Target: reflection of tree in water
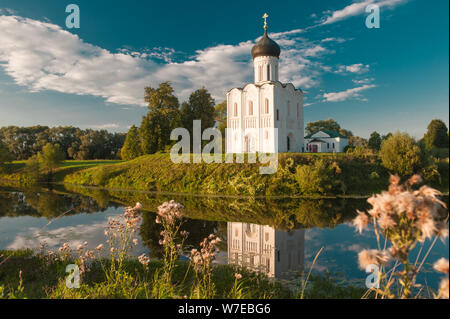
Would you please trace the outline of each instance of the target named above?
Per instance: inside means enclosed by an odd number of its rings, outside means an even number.
[[[162,230],[161,225],[155,223],[156,214],[149,212],[142,212],[142,222],[140,230],[140,235],[144,244],[149,250],[150,257],[159,258],[162,256],[162,248],[158,241],[161,239],[160,233]],[[217,222],[200,220],[185,218],[181,230],[185,230],[190,233],[185,242],[185,247],[187,251],[193,248],[198,248],[200,242],[210,234],[217,232],[218,224]]]
[[[91,213],[103,211],[112,206],[119,207],[120,205],[110,203],[104,193],[100,200],[86,196],[61,194],[51,191],[47,191],[40,189],[29,189],[22,191],[7,190],[0,193],[0,216],[8,216],[12,217],[19,216],[24,216],[45,217],[49,219],[55,218],[66,212],[68,216],[81,213]]]

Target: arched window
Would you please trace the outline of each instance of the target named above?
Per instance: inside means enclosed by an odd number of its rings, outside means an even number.
[[[258,81],[261,81],[262,79],[262,65],[259,65],[258,68]]]
[[[269,101],[266,97],[265,102],[265,114],[269,114]]]
[[[251,101],[249,101],[249,108],[248,113],[249,115],[253,115],[253,102]]]
[[[290,138],[291,137],[287,136],[287,150],[290,151]]]
[[[234,116],[238,116],[238,108],[237,103],[234,103]]]
[[[265,139],[267,140],[269,137],[269,133],[266,129],[265,134]]]
[[[267,81],[270,81],[270,65],[267,65]]]
[[[278,122],[279,118],[279,111],[277,108],[276,113],[276,119]]]

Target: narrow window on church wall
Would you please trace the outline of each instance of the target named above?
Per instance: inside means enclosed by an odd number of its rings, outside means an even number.
[[[276,113],[276,119],[278,122],[279,118],[279,111],[277,108]]]
[[[265,114],[269,114],[269,101],[266,97],[265,102]]]
[[[249,115],[253,115],[253,102],[251,101],[249,101]]]
[[[267,65],[267,80],[270,81],[270,65]]]
[[[238,110],[237,103],[234,103],[234,116],[238,116]]]
[[[262,81],[262,65],[259,65],[258,70],[258,81]]]

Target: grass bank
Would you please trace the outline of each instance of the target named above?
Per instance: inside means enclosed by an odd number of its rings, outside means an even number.
[[[389,172],[382,166],[378,156],[356,156],[349,154],[301,154],[285,153],[279,155],[277,172],[271,175],[262,175],[258,172],[261,166],[268,166],[257,163],[214,163],[210,164],[200,163],[178,164],[171,161],[169,154],[156,154],[143,156],[128,162],[112,161],[68,161],[56,171],[52,181],[85,186],[96,186],[112,189],[123,189],[175,193],[242,196],[291,196],[313,197],[340,196],[367,196],[387,188]],[[6,169],[6,173],[0,174],[0,179],[22,183],[27,181],[23,163],[15,163]],[[448,192],[448,161],[439,164],[439,172],[441,177],[439,181],[425,181],[430,185],[444,192]]]
[[[114,290],[107,286],[109,280],[105,277],[104,268],[110,262],[106,259],[94,261],[83,278],[83,283],[79,289],[65,289],[66,269],[67,264],[76,263],[76,260],[70,259],[51,262],[45,257],[30,250],[0,250],[0,298],[25,298],[29,299],[56,298],[86,298],[90,299],[103,298],[130,298],[129,292],[120,289]],[[277,281],[273,280],[262,274],[231,265],[215,265],[212,276],[216,292],[214,299],[230,298],[230,293],[235,282],[235,273],[240,273],[243,278],[241,282],[242,298],[265,299],[294,298],[298,297],[298,292],[290,290]],[[303,298],[361,298],[365,290],[364,288],[349,284],[329,274],[310,276]],[[148,270],[135,258],[128,258],[124,265],[124,273],[128,274],[137,288],[133,298],[148,298],[139,287],[145,284],[151,285],[155,274],[162,266],[162,261],[152,260],[148,265]],[[195,273],[189,266],[188,262],[179,261],[173,275],[172,284],[176,292],[174,298],[184,298],[189,295],[195,279]]]

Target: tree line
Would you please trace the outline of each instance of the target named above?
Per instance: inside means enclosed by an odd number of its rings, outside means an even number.
[[[148,102],[148,113],[142,119],[140,127],[132,126],[128,133],[123,147],[121,151],[122,159],[129,160],[143,155],[169,151],[170,147],[177,141],[170,141],[170,135],[172,130],[178,127],[185,127],[189,132],[192,139],[193,134],[193,120],[201,120],[201,128],[202,132],[207,128],[214,127],[217,123],[217,128],[221,130],[223,134],[226,126],[226,101],[215,106],[215,101],[205,87],[199,89],[191,93],[188,100],[180,104],[179,99],[174,95],[174,90],[169,82],[163,82],[156,88],[146,87],[144,97],[147,104]]]
[[[9,126],[0,128],[0,149],[0,153],[8,154],[8,160],[26,160],[36,155],[41,152],[44,146],[49,143],[54,145],[58,144],[66,159],[80,160],[103,159],[120,159],[120,151],[123,145],[126,135],[125,133],[111,133],[105,130],[82,129],[74,127],[59,127],[37,126],[27,127]]]

